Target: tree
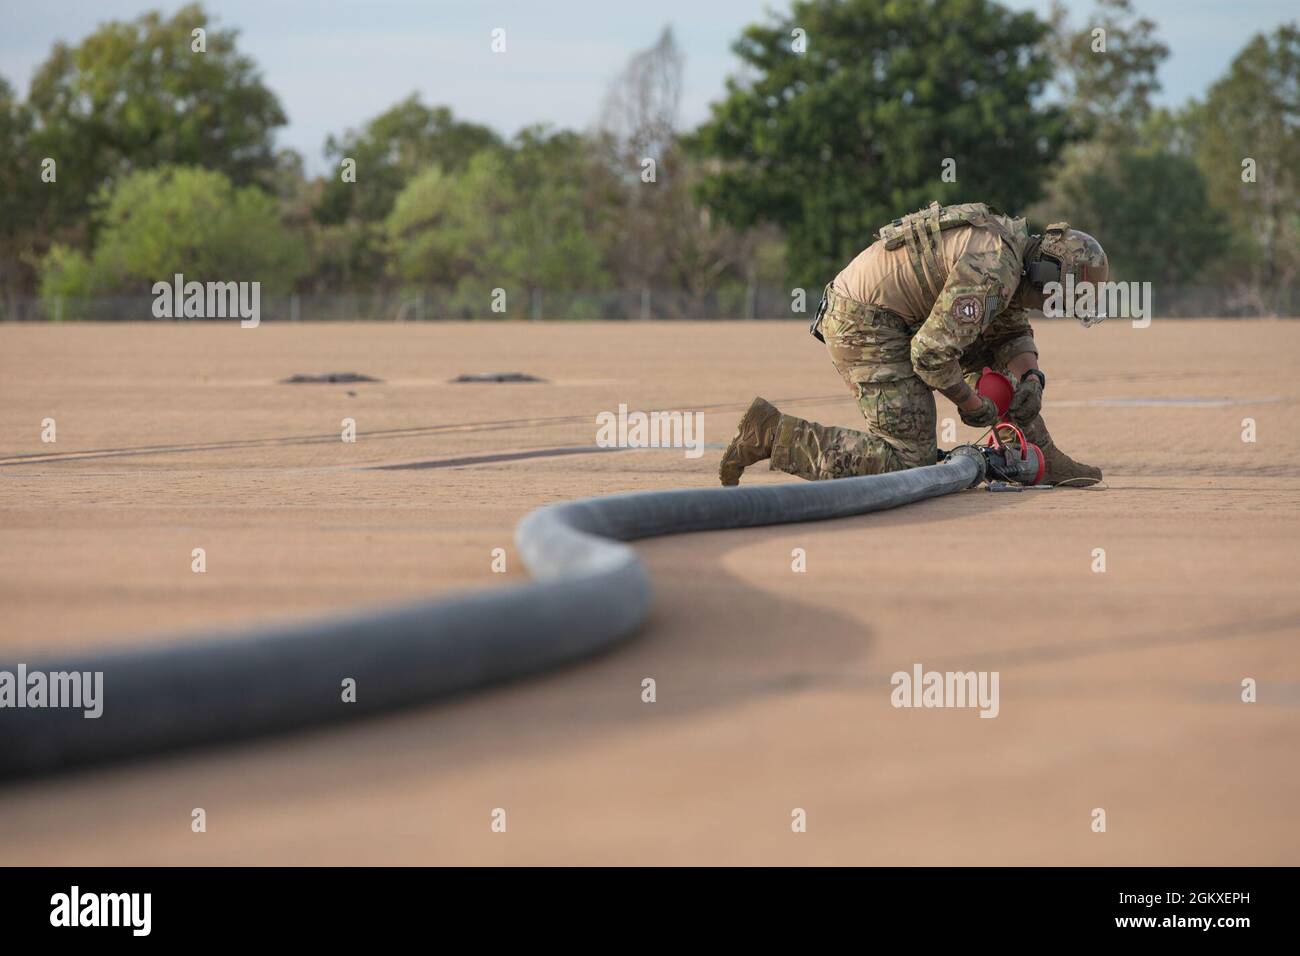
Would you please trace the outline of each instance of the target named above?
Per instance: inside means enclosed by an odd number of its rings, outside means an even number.
[[[1100,0],[1078,26],[1070,22],[1065,6],[1053,4],[1053,29],[1044,44],[1058,70],[1056,81],[1073,124],[1088,137],[1063,148],[1043,199],[1028,211],[1038,225],[1061,219],[1098,236],[1107,250],[1115,280],[1148,281],[1165,288],[1199,278],[1203,269],[1223,252],[1227,237],[1219,216],[1208,200],[1205,180],[1188,153],[1182,118],[1153,108],[1151,98],[1160,89],[1157,72],[1169,49],[1157,36],[1154,22],[1135,16],[1130,0]]]
[[[385,226],[389,242],[387,248],[392,272],[405,283],[453,288],[461,277],[477,271],[482,247],[487,237],[482,214],[487,212],[483,205],[490,195],[486,186],[505,177],[504,161],[494,153],[486,153],[472,161],[469,170],[450,174],[435,165],[415,177],[397,197]]]
[[[652,299],[654,312],[671,316],[717,307],[717,293],[756,282],[761,257],[757,253],[758,234],[753,231],[742,233],[720,222],[694,200],[693,191],[703,172],[703,163],[682,149],[679,116],[684,60],[670,28],[665,28],[652,46],[634,54],[611,85],[602,108],[600,121],[591,138],[603,174],[588,181],[584,199],[602,205],[608,213],[595,218],[606,225],[601,237],[607,265],[622,289],[684,290],[687,300],[661,295]],[[769,232],[762,237],[770,244],[775,241]]]
[[[499,136],[487,127],[455,119],[448,107],[425,107],[414,94],[364,124],[364,128],[328,138],[325,151],[334,166],[321,182],[312,212],[313,222],[304,224],[312,250],[313,268],[309,283],[318,288],[338,289],[382,281],[390,254],[403,260],[391,270],[400,276],[413,267],[408,253],[389,247],[387,218],[394,213],[397,196],[435,166],[442,174],[458,174],[482,151],[502,148]],[[428,195],[419,190],[420,197],[408,198],[408,209],[396,218],[402,231],[412,227],[406,219]],[[343,161],[351,160],[349,175],[345,179]]]
[[[36,238],[41,230],[39,219],[42,202],[39,160],[31,152],[30,136],[32,121],[30,111],[14,97],[12,87],[0,76],[0,156],[7,158],[0,166],[0,287],[5,297],[5,312],[15,311],[17,293],[23,284],[23,261],[32,255]]]
[[[448,107],[424,107],[415,93],[368,122],[360,131],[350,130],[340,138],[330,136],[324,149],[333,166],[315,214],[320,222],[336,224],[353,217],[364,222],[380,222],[391,212],[396,196],[417,174],[435,164],[448,173],[460,171],[482,150],[500,147],[500,138],[488,127],[455,119]],[[355,182],[345,181],[340,170],[343,159],[355,161]]]
[[[595,227],[583,204],[584,171],[589,165],[585,141],[575,133],[550,134],[538,127],[521,132],[507,149],[479,152],[460,173],[448,173],[435,166],[418,176],[398,196],[385,225],[395,274],[406,283],[457,287],[459,301],[485,309],[491,288],[505,288],[511,313],[523,315],[534,291],[586,291],[606,282]]]
[[[607,91],[592,140],[603,175],[587,187],[613,214],[603,219],[608,229],[600,239],[609,263],[620,283],[632,289],[652,285],[661,277],[670,251],[661,232],[669,216],[674,193],[678,192],[678,125],[684,62],[670,28],[665,28],[653,47],[635,53]]]
[[[1211,87],[1204,103],[1194,106],[1191,112],[1196,158],[1208,182],[1211,197],[1235,229],[1234,255],[1230,266],[1236,282],[1262,311],[1276,311],[1288,305],[1281,299],[1293,287],[1300,270],[1300,123],[1300,31],[1295,24],[1280,27],[1270,36],[1256,35],[1233,60],[1226,75]],[[1253,163],[1253,176],[1245,163]]]
[[[53,157],[59,164],[59,189],[50,191],[62,223],[81,217],[100,188],[136,171],[174,164],[213,169],[240,186],[262,181],[276,169],[271,131],[287,122],[276,96],[263,84],[253,61],[236,50],[237,31],[213,29],[201,5],[182,6],[169,20],[152,11],[130,22],[107,22],[74,48],[59,42],[34,77],[27,97],[35,120],[34,144],[38,155]],[[193,30],[205,29],[205,52],[196,52]]]
[[[794,281],[817,287],[829,280],[883,223],[932,201],[982,200],[1017,210],[1037,197],[1048,165],[1068,136],[1063,110],[1038,102],[1052,71],[1041,45],[1047,26],[1031,13],[1014,13],[989,0],[917,0],[905,4],[872,0],[797,0],[788,14],[748,28],[734,46],[749,75],[729,80],[726,98],[713,106],[711,118],[692,140],[694,149],[719,163],[700,188],[700,198],[740,229],[769,221],[787,230],[789,267]],[[956,182],[941,181],[945,158],[956,161]]]
[[[567,131],[551,133],[540,125],[518,133],[507,156],[510,207],[501,210],[503,217],[490,225],[494,237],[485,257],[491,270],[499,270],[530,292],[548,290],[592,290],[607,282],[602,263],[601,249],[595,238],[594,212],[583,205],[583,192],[590,164],[586,141],[579,134]]]
[[[1057,69],[1056,81],[1073,122],[1092,136],[1104,139],[1122,138],[1142,127],[1152,113],[1151,97],[1160,90],[1158,69],[1170,53],[1167,45],[1157,38],[1155,22],[1135,15],[1130,0],[1097,0],[1096,8],[1081,27],[1072,27],[1067,6],[1054,1],[1051,14],[1052,28],[1043,43]]]
[[[1079,166],[1057,187],[1058,212],[1077,227],[1100,237],[1111,261],[1112,278],[1124,281],[1147,281],[1164,288],[1198,281],[1207,265],[1224,252],[1229,234],[1220,217],[1208,200],[1205,180],[1192,158],[1159,148],[1142,150],[1129,149],[1118,152],[1106,162],[1090,168]]]
[[[633,55],[624,69],[608,90],[602,106],[600,129],[608,137],[608,142],[638,164],[647,157],[661,162],[676,144],[684,65],[684,60],[670,27],[665,27],[654,45]],[[639,172],[639,165],[630,168]]]
[[[42,262],[41,292],[47,300],[113,293],[147,293],[155,281],[169,281],[176,272],[197,281],[259,281],[265,294],[288,291],[306,266],[301,240],[281,225],[277,200],[256,187],[237,187],[222,173],[197,168],[169,167],[137,172],[101,192],[96,202],[97,240],[90,256],[56,243]]]

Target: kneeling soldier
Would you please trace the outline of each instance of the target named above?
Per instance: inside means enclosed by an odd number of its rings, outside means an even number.
[[[1074,461],[1056,446],[1039,414],[1046,377],[1038,367],[1038,353],[1025,310],[1042,308],[1048,282],[1105,282],[1109,273],[1107,257],[1096,239],[1061,222],[1049,225],[1042,236],[1029,234],[1024,219],[1008,217],[981,202],[946,206],[932,205],[893,222],[828,285],[811,331],[826,344],[834,366],[854,394],[866,422],[866,431],[826,426],[784,414],[760,397],[753,401],[719,464],[721,484],[736,485],[745,467],[770,457],[772,469],[812,480],[881,473],[936,463],[936,411],[932,391],[937,391],[956,404],[964,424],[988,428],[1000,419],[995,404],[972,388],[985,366],[1007,373],[1016,384],[1008,415],[1044,453],[1046,468],[1042,483],[1081,487],[1101,481],[1100,469]],[[1090,314],[1079,319],[1086,328],[1100,319]]]

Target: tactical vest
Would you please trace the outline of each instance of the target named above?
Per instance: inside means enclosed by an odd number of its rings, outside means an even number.
[[[935,200],[926,208],[894,220],[876,233],[876,238],[885,242],[885,248],[892,251],[906,245],[910,262],[922,292],[937,299],[949,276],[938,253],[941,231],[961,227],[987,228],[994,232],[1022,259],[1029,238],[1025,219],[1008,217],[995,207],[982,203],[967,203],[942,206]],[[820,324],[827,307],[831,286],[827,285],[819,307],[809,327],[810,333],[820,341],[825,341],[820,331]]]
[[[1020,256],[1028,239],[1023,219],[1011,219],[994,207],[981,203],[967,203],[944,206],[934,201],[927,208],[894,220],[879,230],[877,237],[885,242],[885,249],[894,250],[906,245],[911,265],[921,290],[936,299],[947,280],[947,272],[939,255],[941,231],[966,226],[991,229]]]

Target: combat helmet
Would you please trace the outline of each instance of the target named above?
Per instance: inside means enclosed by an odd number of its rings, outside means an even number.
[[[1071,289],[1079,282],[1103,283],[1109,278],[1109,263],[1105,252],[1098,240],[1087,233],[1071,228],[1066,221],[1049,224],[1042,235],[1031,236],[1024,255],[1024,280],[1032,284],[1040,294],[1047,283],[1058,282]],[[1082,326],[1088,327],[1104,319],[1105,315],[1098,309],[1092,314],[1078,316]]]

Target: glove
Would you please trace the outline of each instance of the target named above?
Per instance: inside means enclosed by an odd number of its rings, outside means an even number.
[[[1040,413],[1042,402],[1042,385],[1037,376],[1031,375],[1022,380],[1016,387],[1008,412],[1008,417],[1016,423],[1022,425],[1028,424]]]
[[[989,397],[980,395],[981,405],[979,409],[969,412],[958,409],[962,422],[969,426],[980,428],[990,427],[997,423],[1000,417],[996,404]]]

